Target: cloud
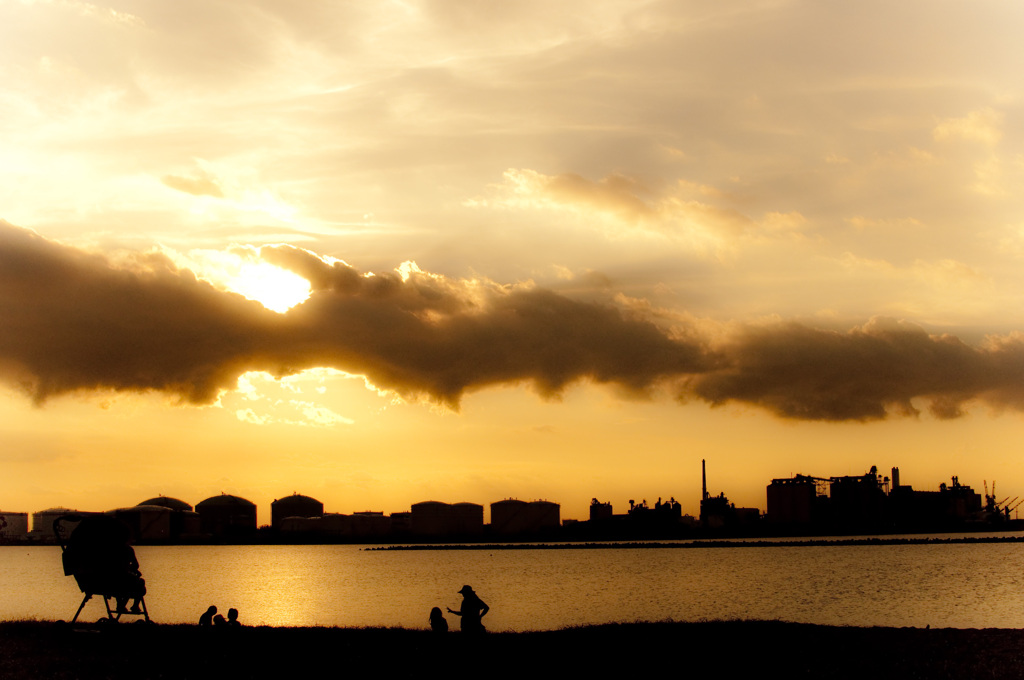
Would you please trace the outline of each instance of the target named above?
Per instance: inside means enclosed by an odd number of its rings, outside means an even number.
[[[257,369],[279,377],[315,367],[332,367],[367,376],[374,384],[410,396],[425,395],[455,408],[465,391],[500,383],[532,383],[542,394],[556,396],[567,384],[586,378],[641,392],[665,377],[701,368],[701,348],[672,340],[650,322],[630,318],[611,307],[582,303],[539,289],[453,282],[406,266],[401,274],[363,275],[341,261],[328,264],[309,253],[290,247],[267,248],[267,258],[311,277],[311,298],[281,316],[239,295],[220,291],[159,255],[137,255],[116,268],[109,259],[63,246],[4,223],[0,228],[0,315],[6,320],[0,332],[0,369],[4,378],[25,390],[36,402],[77,390],[163,391],[191,403],[210,403],[222,390],[235,389],[239,375]]]
[[[209,403],[250,370],[279,377],[322,366],[364,376],[374,385],[410,397],[426,397],[456,409],[465,393],[498,384],[529,384],[549,398],[579,380],[610,384],[636,395],[648,395],[668,386],[681,401],[696,399],[715,405],[734,403],[753,405],[790,420],[863,421],[917,413],[922,399],[937,418],[959,417],[972,399],[1024,411],[1024,334],[991,339],[984,347],[973,347],[949,335],[933,336],[913,324],[877,319],[845,332],[818,329],[787,321],[725,326],[626,302],[589,303],[529,284],[501,285],[489,281],[448,279],[407,263],[393,273],[374,275],[291,246],[264,246],[259,256],[308,278],[312,290],[308,300],[281,315],[196,278],[161,255],[136,253],[113,260],[45,240],[32,232],[0,223],[0,378],[23,388],[38,404],[60,394],[86,390],[161,391],[188,403]],[[340,418],[310,402],[307,416],[320,421]],[[238,417],[252,420],[257,415],[243,410]]]
[[[465,202],[468,207],[551,211],[562,216],[576,217],[590,230],[601,224],[610,236],[624,236],[632,232],[645,231],[675,240],[700,253],[722,254],[742,239],[755,240],[770,236],[776,237],[801,231],[807,220],[797,212],[768,211],[759,222],[731,205],[742,202],[738,197],[709,185],[677,180],[659,189],[648,187],[637,178],[621,174],[612,174],[595,181],[573,173],[548,175],[529,169],[512,168],[503,173],[503,183],[492,187],[495,195],[489,199],[476,198]]]
[[[4,376],[29,393],[37,402],[78,389],[157,390],[174,394],[191,403],[210,403],[224,387],[234,386],[241,369],[262,367],[273,351],[267,344],[275,331],[274,313],[242,296],[223,292],[197,279],[189,270],[178,270],[165,256],[136,253],[121,266],[115,268],[107,258],[50,242],[28,231],[0,222],[0,315],[4,320],[0,336],[0,362]]]
[[[1019,409],[1024,403],[1021,379],[1024,375],[1024,337],[1013,337],[991,342],[989,347],[976,350],[950,335],[932,336],[917,326],[884,319],[877,319],[844,333],[810,328],[796,323],[779,323],[761,327],[747,327],[727,338],[715,349],[722,354],[722,369],[694,378],[688,387],[692,394],[715,405],[731,401],[758,405],[784,418],[829,421],[883,419],[891,412],[907,415],[919,413],[911,401],[916,398],[927,398],[931,412],[940,419],[962,416],[965,402],[978,397],[999,405],[1011,405]]]
[[[224,196],[222,189],[214,180],[207,176],[189,177],[170,175],[166,175],[160,179],[165,185],[173,189],[196,196],[209,196],[217,198],[223,198]]]
[[[990,108],[970,112],[964,118],[950,118],[940,121],[933,130],[933,135],[936,140],[942,140],[954,138],[979,142],[987,146],[994,146],[1000,141],[1002,134],[1003,114]]]

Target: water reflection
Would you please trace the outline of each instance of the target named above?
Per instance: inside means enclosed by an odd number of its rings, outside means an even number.
[[[755,618],[839,625],[945,627],[1024,627],[1021,550],[1012,544],[955,544],[947,545],[831,546],[651,550],[647,549],[369,552],[354,546],[143,546],[136,548],[149,585],[147,600],[152,617],[159,622],[193,623],[211,603],[223,611],[238,607],[246,625],[425,626],[432,606],[459,608],[459,587],[470,582],[492,608],[486,619],[489,630],[533,630],[611,621]],[[4,577],[0,582],[0,618],[71,618],[80,597],[73,580],[62,577],[59,547],[2,547]],[[99,617],[88,605],[83,618]]]

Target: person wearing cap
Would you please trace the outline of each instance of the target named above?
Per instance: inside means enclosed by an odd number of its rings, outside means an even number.
[[[464,597],[459,611],[447,608],[448,612],[460,616],[460,628],[462,632],[471,633],[481,633],[486,631],[482,623],[482,618],[489,610],[489,606],[481,600],[469,585],[464,585],[458,592]]]

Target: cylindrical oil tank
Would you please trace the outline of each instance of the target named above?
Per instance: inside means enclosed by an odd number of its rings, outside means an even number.
[[[217,537],[249,533],[255,531],[257,527],[257,513],[255,504],[243,498],[227,494],[222,494],[207,499],[197,504],[196,509],[199,514],[203,533]]]
[[[274,528],[279,528],[282,520],[289,517],[302,517],[306,518],[322,516],[324,507],[322,502],[308,496],[293,493],[293,495],[274,500],[271,505],[272,519],[271,523]]]

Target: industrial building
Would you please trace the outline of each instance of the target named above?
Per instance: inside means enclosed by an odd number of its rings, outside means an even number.
[[[707,490],[706,462],[702,459],[702,498],[700,504],[700,524],[703,529],[717,531],[733,531],[752,527],[760,518],[760,511],[756,508],[737,508],[734,503],[730,503],[723,491],[717,496],[711,496]]]
[[[900,485],[899,468],[893,467],[892,472],[892,489],[888,496],[889,513],[894,523],[902,527],[926,529],[936,525],[960,524],[980,520],[998,521],[1009,514],[1009,504],[1005,504],[1005,513],[999,508],[994,496],[986,496],[986,508],[982,503],[982,497],[970,487],[960,484],[958,477],[952,476],[950,485],[942,483],[937,491],[916,491],[909,485]]]
[[[105,514],[112,515],[130,529],[132,541],[148,541],[163,542],[171,540],[171,516],[175,513],[169,508],[162,506],[146,504],[122,508],[109,511]]]
[[[597,498],[593,498],[589,507],[589,521],[596,522],[610,521],[613,516],[613,505],[609,502],[600,502]]]
[[[29,534],[28,513],[24,512],[4,512],[0,511],[0,541],[18,541],[27,539]]]
[[[980,495],[953,476],[951,485],[940,484],[938,491],[916,491],[911,486],[901,484],[899,467],[892,468],[891,478],[879,474],[876,466],[863,475],[822,478],[799,474],[792,478],[774,479],[767,488],[767,518],[772,525],[794,529],[815,529],[821,531],[921,530],[953,527],[973,522],[985,521],[1004,514],[997,507],[993,512],[985,513]]]
[[[32,523],[29,537],[36,540],[49,541],[53,539],[53,521],[66,514],[80,514],[79,511],[67,508],[60,507],[56,507],[33,513],[32,514]]]
[[[506,499],[491,503],[491,530],[494,534],[507,536],[525,534],[533,534],[556,530],[561,526],[560,513],[560,506],[556,503],[541,500],[529,502],[516,499]]]
[[[297,534],[330,538],[342,538],[357,539],[380,538],[388,536],[392,531],[391,517],[387,516],[382,512],[366,511],[348,515],[337,513],[327,513],[313,517],[291,516],[281,519],[278,528],[282,534]]]
[[[483,505],[464,502],[452,504],[435,501],[425,501],[412,505],[410,528],[413,535],[420,537],[461,536],[475,536],[483,533]]]
[[[195,538],[201,535],[202,531],[200,517],[190,504],[179,499],[165,496],[159,496],[145,500],[138,504],[138,507],[156,507],[165,508],[170,511],[168,518],[170,523],[169,530],[169,540],[173,541],[178,540]]]
[[[271,505],[271,524],[273,528],[279,529],[283,520],[290,517],[312,518],[322,516],[324,512],[323,503],[309,496],[293,493],[292,495],[273,501]]]
[[[226,494],[222,494],[207,499],[197,504],[196,509],[200,517],[201,529],[203,533],[215,537],[236,537],[254,533],[257,527],[257,512],[256,505],[246,499]]]
[[[870,527],[882,525],[886,517],[886,498],[888,494],[889,478],[879,476],[876,466],[872,466],[868,473],[858,476],[842,476],[829,478],[829,509],[830,521],[835,525],[852,528],[859,526]]]
[[[773,479],[767,490],[767,513],[766,518],[770,523],[780,525],[796,524],[809,525],[819,521],[828,510],[823,501],[827,498],[825,488],[826,480],[797,473],[793,478]]]

